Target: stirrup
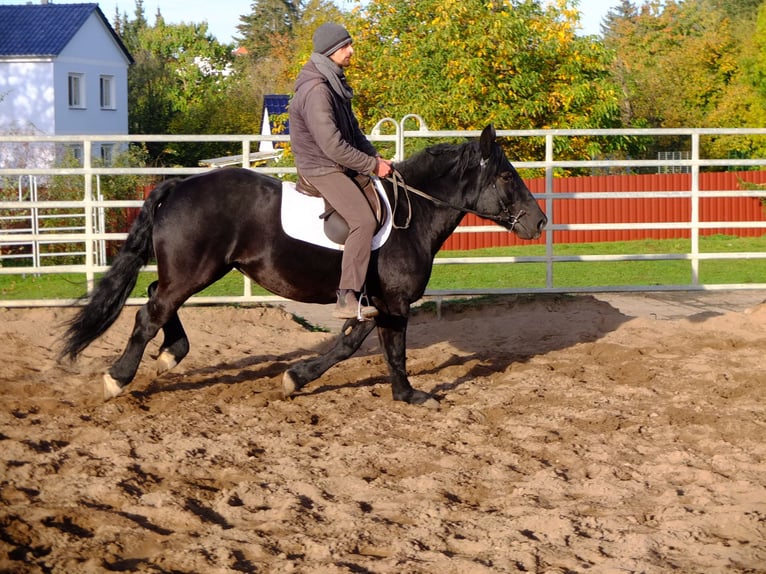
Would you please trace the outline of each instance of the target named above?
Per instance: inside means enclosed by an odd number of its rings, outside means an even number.
[[[380,313],[370,302],[365,290],[361,291],[357,300],[357,321],[368,321],[372,319]],[[362,315],[362,309],[366,307],[366,308],[370,309],[367,314]]]

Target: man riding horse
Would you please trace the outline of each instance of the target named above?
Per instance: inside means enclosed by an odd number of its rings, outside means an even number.
[[[348,222],[349,234],[345,242],[337,300],[333,315],[342,319],[369,318],[379,314],[373,305],[364,305],[360,302],[370,259],[371,242],[378,223],[368,202],[353,178],[357,174],[366,175],[388,176],[392,170],[391,162],[382,158],[361,130],[351,107],[353,91],[346,81],[344,69],[349,66],[354,51],[351,37],[344,27],[329,22],[320,26],[313,35],[313,53],[297,77],[294,96],[289,107],[291,143],[299,176],[298,189],[315,191]]]

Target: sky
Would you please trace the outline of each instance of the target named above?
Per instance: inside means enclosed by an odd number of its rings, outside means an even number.
[[[149,22],[153,23],[158,7],[166,23],[197,22],[207,21],[210,33],[221,43],[230,43],[237,34],[236,26],[240,23],[239,16],[250,12],[252,0],[221,0],[217,2],[209,0],[143,0],[145,16]],[[582,34],[599,34],[601,20],[611,8],[620,4],[619,0],[580,0]],[[96,1],[109,22],[113,21],[116,7],[120,14],[127,13],[132,20],[135,9],[135,0],[77,0],[81,2]],[[26,4],[27,0],[0,0],[0,4]],[[58,4],[71,3],[61,0],[50,0]],[[31,3],[36,3],[40,0],[31,0]],[[345,2],[350,6],[354,2]],[[343,1],[337,3],[343,6]]]

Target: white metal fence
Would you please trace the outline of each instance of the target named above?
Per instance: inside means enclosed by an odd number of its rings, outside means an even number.
[[[545,287],[484,289],[457,289],[449,291],[428,291],[427,295],[438,297],[454,295],[623,291],[766,289],[766,282],[739,284],[702,284],[699,278],[700,261],[714,259],[766,259],[766,252],[703,253],[700,249],[700,230],[720,228],[766,228],[766,223],[747,221],[700,221],[700,198],[732,196],[766,197],[766,191],[754,190],[701,192],[699,188],[699,169],[707,167],[743,169],[765,168],[766,158],[734,159],[707,159],[700,156],[700,138],[731,136],[766,137],[766,129],[689,129],[619,130],[498,130],[498,136],[544,140],[544,157],[537,161],[513,162],[517,169],[531,168],[545,172],[546,191],[536,197],[543,200],[549,218],[544,255],[517,257],[490,257],[437,258],[436,265],[526,264],[530,263],[545,264],[546,270]],[[263,141],[287,141],[287,136],[223,135],[172,136],[168,135],[90,135],[86,136],[1,136],[0,143],[4,145],[39,143],[82,146],[83,166],[75,168],[48,168],[0,167],[0,176],[4,181],[25,178],[29,181],[59,175],[82,176],[82,199],[74,201],[41,201],[34,195],[0,202],[0,211],[23,214],[31,224],[20,230],[9,230],[8,219],[0,220],[0,246],[27,244],[33,246],[33,252],[40,253],[41,246],[59,241],[81,244],[83,264],[49,265],[38,255],[29,266],[0,266],[0,275],[26,276],[31,274],[64,273],[84,274],[89,290],[93,287],[97,274],[106,270],[105,243],[125,238],[125,233],[105,232],[103,214],[106,209],[140,207],[142,201],[106,200],[99,193],[100,175],[189,175],[210,170],[202,167],[165,168],[130,168],[94,167],[92,160],[93,143],[106,141],[118,143],[180,142],[236,142],[241,145],[242,157],[249,159],[253,145]],[[691,205],[689,221],[681,223],[642,222],[638,223],[603,222],[590,224],[561,224],[556,221],[553,198],[583,201],[606,198],[604,193],[553,193],[555,170],[579,168],[601,169],[646,167],[661,169],[680,168],[691,173],[691,187],[687,192],[672,191],[672,197],[689,197]],[[662,229],[667,227],[690,230],[690,252],[683,254],[555,255],[552,232],[562,230]],[[688,260],[690,267],[690,282],[676,285],[567,286],[554,283],[554,264],[565,262],[673,260]],[[606,138],[628,136],[689,138],[689,159],[659,160],[576,160],[556,159],[554,139],[593,136]],[[394,146],[396,160],[404,159],[405,142],[414,138],[452,138],[479,137],[480,131],[431,131],[418,116],[410,115],[399,121],[388,119],[382,121],[371,131],[370,140]],[[83,227],[41,229],[33,216],[39,210],[54,208],[76,210],[84,222]],[[252,295],[249,279],[243,278],[242,294],[229,297],[194,297],[200,303],[231,303],[277,301],[280,297]],[[70,299],[16,300],[0,296],[0,307],[72,305]],[[614,192],[608,198],[668,197],[671,192]],[[480,233],[503,230],[497,226],[459,227],[456,233]],[[276,175],[294,173],[294,167],[262,167],[255,170]],[[136,298],[128,301],[133,304],[144,301]]]

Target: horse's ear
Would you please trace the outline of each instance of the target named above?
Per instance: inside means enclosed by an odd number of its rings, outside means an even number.
[[[480,147],[482,159],[488,159],[490,158],[493,145],[496,139],[496,132],[493,125],[489,124],[483,129],[480,139]]]

